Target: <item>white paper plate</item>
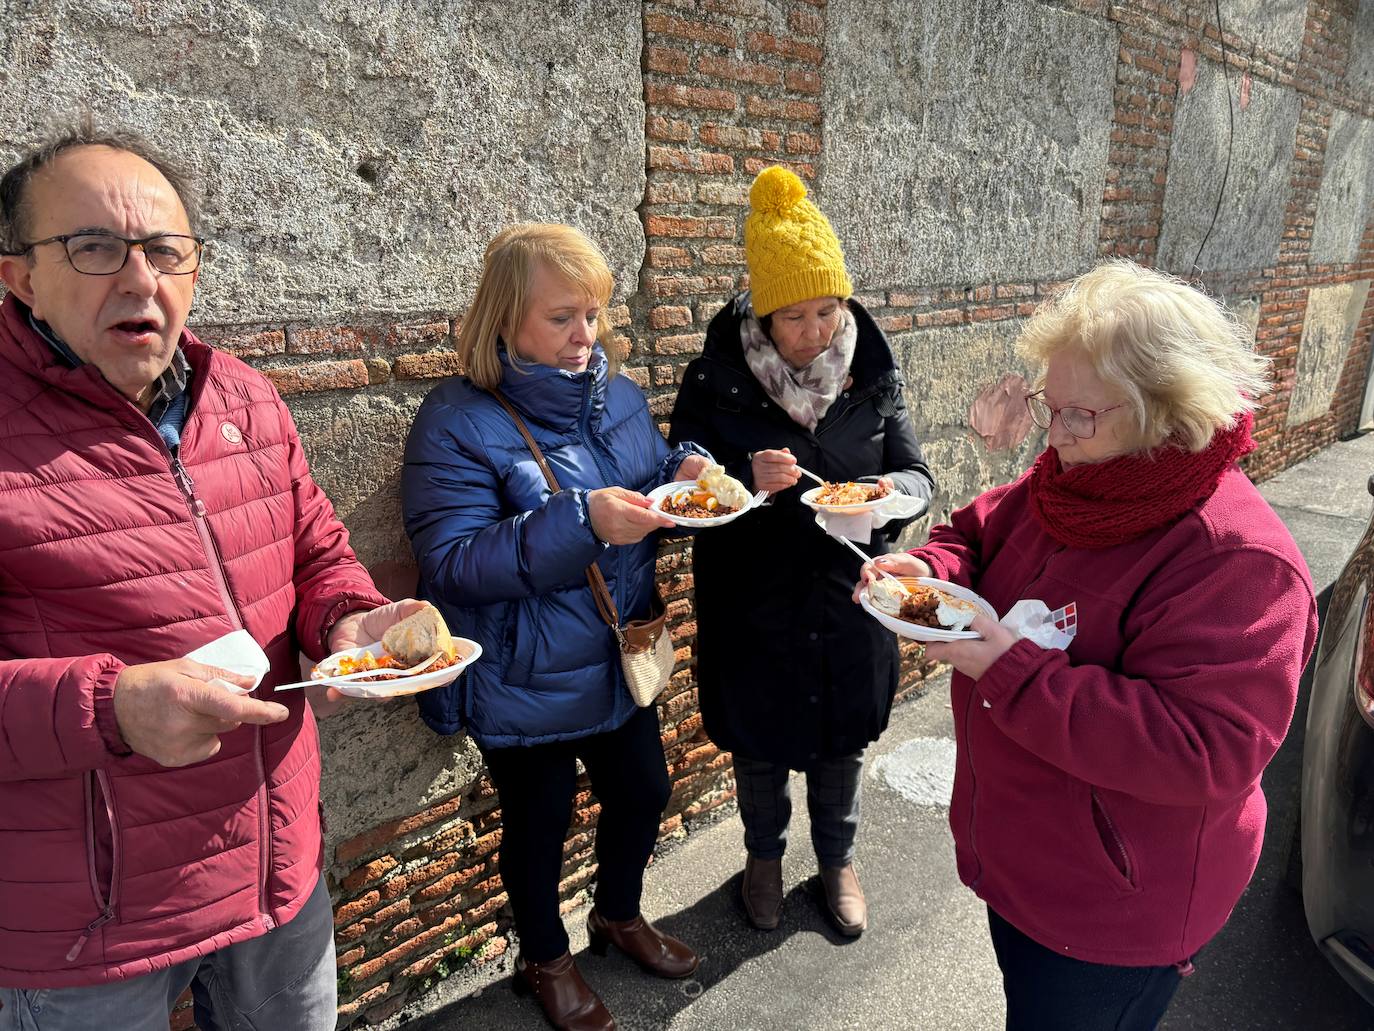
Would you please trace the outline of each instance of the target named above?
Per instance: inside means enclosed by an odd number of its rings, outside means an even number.
[[[663,500],[676,493],[696,490],[694,481],[680,481],[666,484],[654,489],[647,495],[653,503],[651,508],[677,525],[696,528],[720,526],[730,522],[762,504],[767,498],[767,492],[760,491],[753,496],[747,506],[726,515],[709,518],[697,518],[678,516],[661,508]]]
[[[951,630],[928,627],[887,614],[872,605],[867,588],[859,595],[861,607],[884,626],[900,636],[909,639],[928,642],[979,639],[981,635],[971,630]],[[938,579],[901,577],[905,583],[915,583],[940,589],[953,596],[974,603],[987,615],[994,620],[998,618],[994,609],[983,599],[974,592],[962,586]]]
[[[885,496],[866,502],[855,504],[836,505],[819,503],[814,499],[826,488],[818,486],[803,493],[800,498],[801,502],[816,511],[840,514],[855,514],[875,511],[885,506],[899,492],[891,491]]]
[[[343,695],[354,698],[380,699],[410,695],[452,683],[465,669],[479,658],[482,653],[481,645],[470,639],[455,637],[454,641],[460,657],[453,665],[435,671],[381,681],[349,680],[340,681],[320,673],[337,667],[338,660],[344,657],[358,658],[370,650],[374,656],[382,655],[383,647],[380,642],[336,653],[321,661],[310,678],[320,685],[333,686]]]

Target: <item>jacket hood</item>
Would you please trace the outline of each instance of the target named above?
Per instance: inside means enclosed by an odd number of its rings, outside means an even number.
[[[599,426],[605,407],[608,381],[609,364],[601,345],[595,345],[587,369],[579,374],[535,363],[513,363],[503,343],[498,351],[502,370],[501,391],[522,414],[555,430],[566,432],[576,428],[583,416],[585,407],[592,427]]]

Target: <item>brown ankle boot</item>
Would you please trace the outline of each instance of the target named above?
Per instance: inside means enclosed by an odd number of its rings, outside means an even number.
[[[820,867],[820,879],[826,907],[837,930],[847,937],[858,937],[867,927],[867,915],[866,900],[852,863],[838,868]]]
[[[604,918],[593,908],[588,917],[589,944],[592,952],[598,955],[606,955],[609,945],[613,944],[648,972],[664,978],[675,979],[685,978],[695,972],[699,965],[699,958],[690,948],[680,941],[660,931],[641,915],[627,921],[611,921]]]
[[[582,978],[569,952],[565,952],[561,957],[546,963],[527,962],[522,956],[517,959],[512,986],[517,995],[532,995],[538,1000],[549,1023],[560,1031],[615,1031],[615,1022],[602,1002]]]
[[[783,900],[781,859],[761,859],[749,856],[746,861],[742,886],[742,900],[750,923],[756,928],[762,930],[773,930],[779,925]]]

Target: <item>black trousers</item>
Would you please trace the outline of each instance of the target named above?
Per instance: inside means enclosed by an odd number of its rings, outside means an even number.
[[[1181,974],[1175,966],[1127,967],[1091,963],[1064,956],[1034,941],[989,908],[988,913],[992,941],[1002,973],[1007,1005],[1006,1031],[1154,1031],[1180,983]]]
[[[482,750],[499,795],[504,819],[498,867],[512,907],[523,956],[531,962],[551,962],[569,949],[569,940],[559,914],[559,886],[577,776],[575,760],[581,758],[601,807],[594,844],[598,870],[594,900],[597,911],[610,920],[630,920],[639,914],[644,870],[650,857],[670,792],[656,705],[640,709],[618,730],[569,741],[541,745]]]

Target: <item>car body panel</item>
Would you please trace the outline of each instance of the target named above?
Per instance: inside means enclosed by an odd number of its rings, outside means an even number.
[[[1349,984],[1374,1005],[1374,712],[1356,689],[1357,680],[1374,691],[1374,606],[1371,602],[1371,582],[1374,578],[1374,523],[1373,519],[1332,589],[1313,673],[1303,759],[1301,816],[1302,886],[1307,921],[1314,940]]]

